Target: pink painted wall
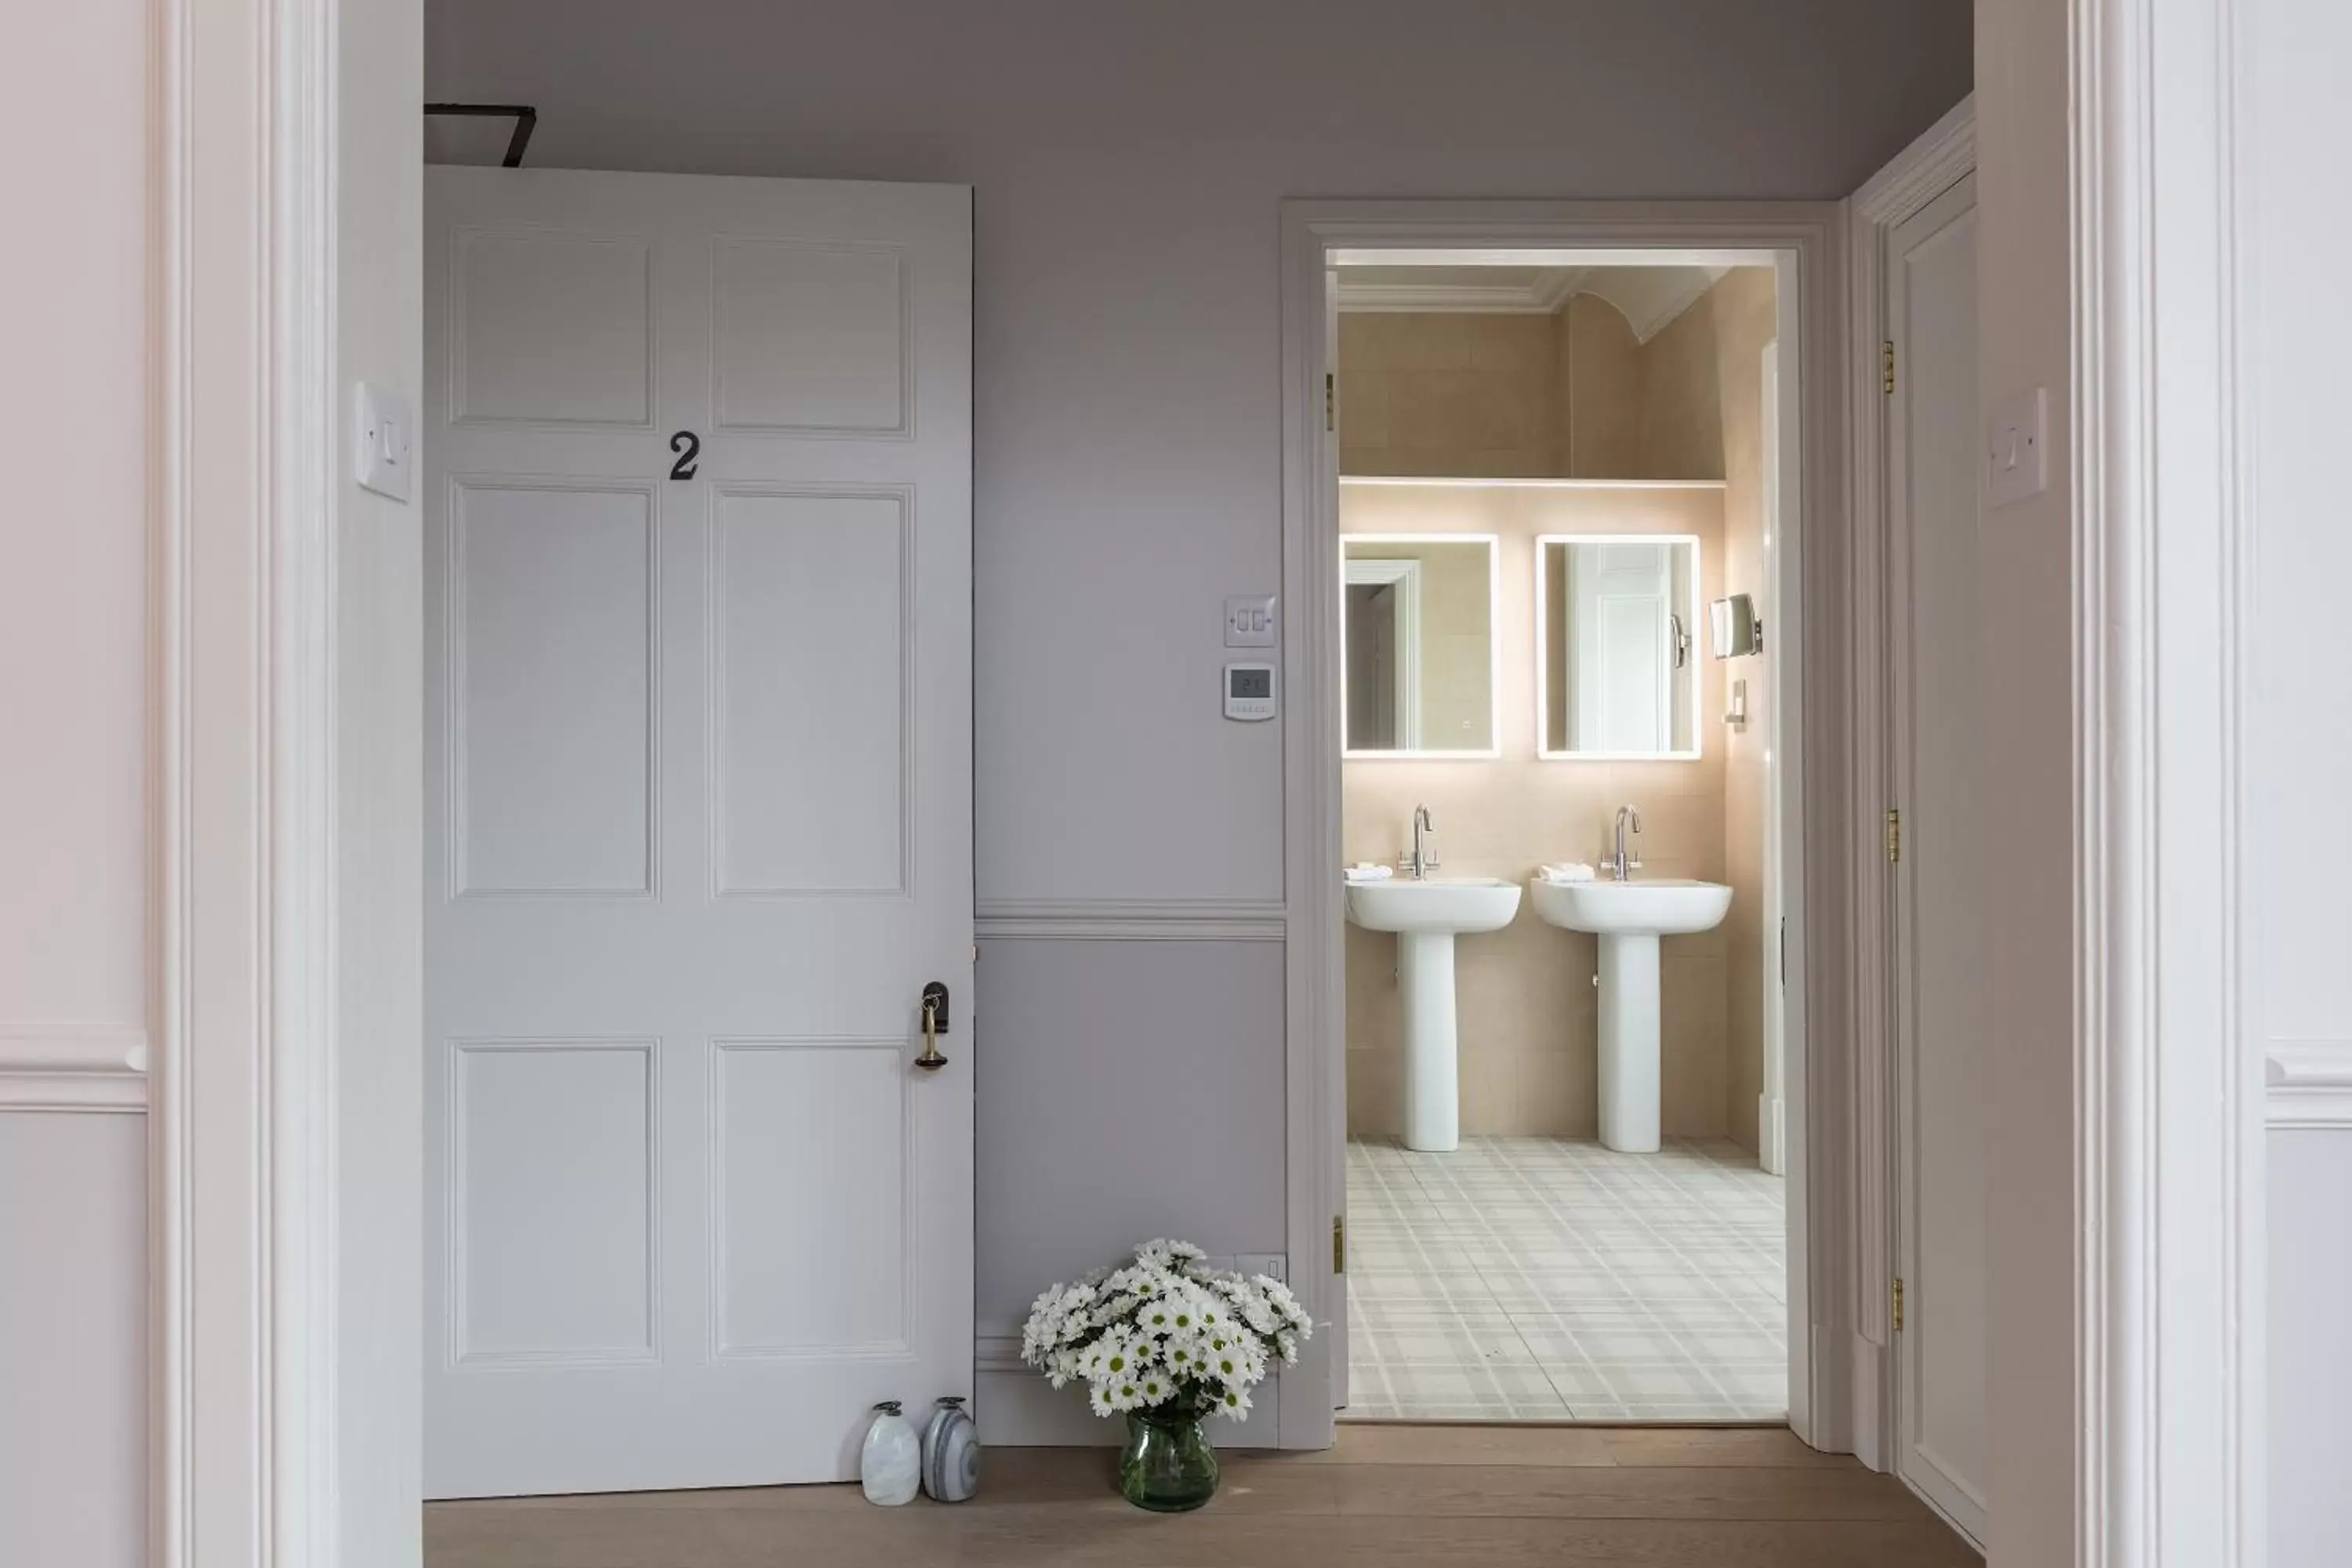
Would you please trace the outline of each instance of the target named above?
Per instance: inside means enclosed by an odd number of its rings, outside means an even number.
[[[11,7],[0,52],[0,188],[8,194],[11,235],[0,256],[0,471],[9,475],[9,502],[0,510],[0,1563],[129,1568],[143,1560],[145,1531],[145,1118],[135,1110],[76,1110],[54,1068],[72,1062],[120,1066],[143,1033],[146,1010],[146,683],[148,8],[141,0],[79,0],[72,5]]]

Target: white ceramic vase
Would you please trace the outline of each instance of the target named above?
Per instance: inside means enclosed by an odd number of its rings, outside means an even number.
[[[921,1447],[914,1428],[903,1416],[898,1401],[886,1401],[877,1405],[863,1442],[860,1458],[860,1479],[865,1497],[870,1502],[886,1507],[908,1503],[917,1494],[922,1479]]]

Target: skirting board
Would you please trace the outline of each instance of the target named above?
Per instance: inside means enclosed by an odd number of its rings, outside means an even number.
[[[1082,1384],[1054,1390],[1043,1375],[1020,1363],[1018,1337],[982,1337],[976,1346],[973,1415],[984,1444],[998,1447],[1114,1447],[1125,1441],[1124,1422],[1093,1415]],[[1252,1415],[1238,1424],[1214,1419],[1207,1429],[1217,1448],[1278,1448],[1279,1373],[1276,1373],[1255,1390]]]

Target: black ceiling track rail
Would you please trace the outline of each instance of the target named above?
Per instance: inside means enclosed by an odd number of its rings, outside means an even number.
[[[539,117],[535,107],[527,105],[472,104],[442,102],[425,104],[424,111],[426,116],[495,117],[511,117],[517,121],[503,160],[504,167],[519,168]]]

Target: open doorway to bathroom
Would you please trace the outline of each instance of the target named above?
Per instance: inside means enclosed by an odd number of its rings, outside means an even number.
[[[1774,655],[1790,634],[1776,591],[1784,453],[1779,339],[1788,317],[1773,256],[1657,252],[1333,258],[1328,341],[1339,552],[1340,826],[1344,893],[1346,1366],[1334,1368],[1341,1420],[1742,1423],[1788,1420],[1791,1390],[1780,875]]]

